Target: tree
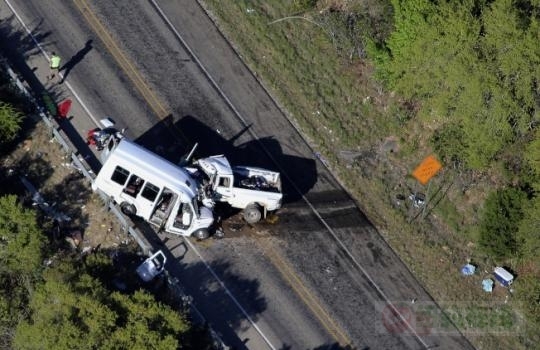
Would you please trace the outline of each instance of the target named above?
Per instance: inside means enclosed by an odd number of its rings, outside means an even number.
[[[111,335],[104,347],[106,349],[127,348],[132,349],[145,349],[149,348],[160,349],[176,349],[180,345],[178,336],[184,334],[188,329],[188,324],[177,312],[159,303],[150,295],[139,290],[132,295],[126,295],[114,292],[111,296],[119,316],[117,323],[117,327]]]
[[[23,208],[17,201],[17,197],[13,195],[0,197],[0,271],[15,275],[15,274],[30,275],[39,269],[43,259],[43,248],[45,243],[45,239],[36,221],[35,211]]]
[[[419,101],[421,106],[418,116],[433,125],[461,125],[463,133],[463,159],[470,168],[486,168],[508,144],[528,133],[538,118],[538,86],[540,79],[540,47],[538,43],[539,21],[537,16],[540,11],[538,5],[524,1],[502,0],[487,1],[469,0],[461,1],[393,0],[395,30],[385,42],[385,47],[370,50],[377,63],[378,74],[388,86],[408,100]]]
[[[36,280],[38,280],[43,256],[43,249],[46,239],[38,227],[34,211],[25,209],[18,203],[15,196],[0,197],[0,340],[2,344],[9,348],[16,324],[24,317],[30,293]]]
[[[183,339],[191,326],[181,314],[163,304],[156,301],[153,296],[143,291],[138,291],[131,295],[116,292],[110,293],[99,279],[90,275],[88,271],[97,271],[108,268],[104,255],[86,264],[75,256],[64,257],[44,273],[44,283],[38,287],[32,297],[30,304],[31,315],[28,320],[22,321],[17,329],[13,344],[15,349],[120,349],[176,349],[181,347]]]
[[[4,102],[0,102],[0,144],[9,142],[13,140],[17,135],[20,130],[22,121],[22,114],[16,110],[13,106],[9,104]]]
[[[519,248],[519,242],[516,236],[521,221],[523,217],[523,205],[526,199],[526,194],[518,189],[508,188],[491,193],[485,201],[483,214],[480,223],[480,230],[479,245],[489,254],[496,258],[503,258],[517,253]]]

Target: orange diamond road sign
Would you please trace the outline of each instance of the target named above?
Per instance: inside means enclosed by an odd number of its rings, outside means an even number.
[[[424,159],[418,167],[413,171],[412,175],[423,185],[427,184],[432,177],[436,175],[438,171],[442,168],[441,164],[434,156],[430,155]]]

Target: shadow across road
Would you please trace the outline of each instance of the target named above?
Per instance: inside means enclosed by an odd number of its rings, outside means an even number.
[[[175,122],[169,117],[155,125],[139,137],[135,141],[174,163],[178,163],[182,157],[188,152],[193,144],[198,143],[198,147],[194,157],[197,158],[222,154],[226,156],[232,165],[245,165],[265,168],[282,173],[282,188],[284,195],[284,202],[294,202],[299,200],[313,187],[317,180],[317,172],[315,160],[284,154],[283,149],[279,141],[274,138],[269,137],[238,143],[239,140],[250,138],[246,134],[249,130],[249,126],[230,138],[226,138],[220,133],[194,117],[187,115]]]
[[[37,68],[28,66],[27,62],[28,58],[42,53],[36,47],[35,43],[31,37],[20,31],[14,31],[13,29],[18,23],[16,17],[12,16],[4,20],[0,25],[0,50],[18,76],[20,80],[26,82],[30,91],[35,98],[40,101],[42,105],[46,105],[45,96],[50,100],[53,105],[58,103],[69,96],[56,85],[44,86],[35,73]],[[59,127],[69,139],[79,155],[86,160],[94,172],[98,171],[100,167],[100,163],[79,133],[68,119],[59,121]],[[41,31],[42,22],[37,22],[32,30],[32,34],[38,42],[44,42],[49,37],[50,33]],[[35,126],[35,122],[27,122],[31,119],[26,118],[27,121],[24,126],[28,135]],[[32,111],[24,111],[29,115]]]

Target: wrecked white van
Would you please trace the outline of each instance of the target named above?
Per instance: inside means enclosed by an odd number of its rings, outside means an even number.
[[[92,190],[102,192],[119,205],[124,214],[140,217],[159,228],[171,233],[186,236],[194,236],[200,240],[209,237],[209,228],[213,222],[213,215],[211,210],[198,201],[196,184],[188,173],[182,168],[172,163],[144,148],[124,138],[120,140],[115,140],[114,147],[107,147],[103,165],[92,185]]]

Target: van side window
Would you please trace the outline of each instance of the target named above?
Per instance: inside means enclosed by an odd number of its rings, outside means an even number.
[[[221,187],[230,187],[230,179],[227,177],[220,177],[219,179],[218,186]]]
[[[121,185],[124,185],[130,173],[125,169],[119,166],[117,166],[114,171],[112,175],[111,180]]]
[[[127,186],[123,189],[123,193],[124,192],[132,196],[132,197],[136,197],[142,188],[144,184],[144,180],[138,176],[134,174],[129,178],[129,180]]]
[[[152,202],[155,200],[159,192],[159,187],[156,186],[148,182],[147,183],[143,190],[141,194],[141,196],[147,199]]]

